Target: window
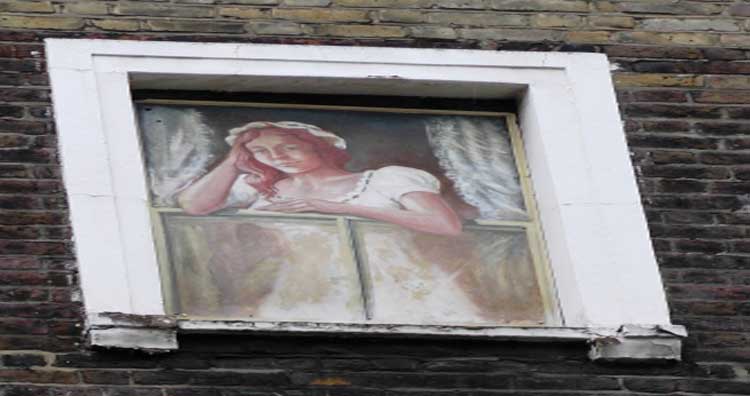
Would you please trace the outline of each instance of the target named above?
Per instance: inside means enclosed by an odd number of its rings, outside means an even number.
[[[501,113],[315,105],[147,100],[136,105],[152,206],[166,312],[189,317],[318,322],[456,325],[560,325],[551,285],[523,156],[521,139],[513,115]],[[237,152],[254,158],[239,163]]]
[[[176,348],[176,331],[269,331],[437,334],[593,341],[593,357],[678,358],[682,328],[671,324],[618,114],[606,59],[598,54],[538,53],[232,44],[151,43],[114,41],[48,39],[47,50],[61,153],[91,338],[94,344],[162,349]],[[513,326],[449,326],[202,320],[167,317],[151,218],[152,211],[138,138],[136,110],[130,95],[130,89],[229,90],[263,92],[445,97],[456,98],[509,98],[518,100],[523,146],[546,245],[551,281],[559,306],[559,323],[532,328]],[[668,348],[648,348],[654,339]]]

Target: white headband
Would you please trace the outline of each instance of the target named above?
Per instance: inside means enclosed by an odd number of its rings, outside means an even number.
[[[264,121],[255,121],[239,127],[229,130],[229,135],[224,139],[231,147],[239,135],[253,129],[264,129],[269,127],[283,129],[296,129],[303,130],[310,134],[321,138],[337,148],[344,150],[346,149],[346,143],[344,139],[328,131],[322,129],[314,125],[291,121],[272,122]]]

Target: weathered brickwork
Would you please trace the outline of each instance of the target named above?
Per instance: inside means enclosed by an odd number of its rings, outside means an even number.
[[[332,395],[584,395],[705,394],[750,395],[750,33],[750,1],[725,0],[265,0],[41,1],[0,0],[0,393],[7,396],[139,396]],[[81,303],[56,144],[42,40],[47,37],[117,38],[122,39],[282,43],[550,51],[606,52],[612,61],[620,106],[674,321],[689,328],[683,363],[664,365],[610,365],[589,363],[582,345],[453,340],[349,339],[318,337],[233,337],[183,336],[181,352],[155,357],[134,352],[92,351],[83,345]]]

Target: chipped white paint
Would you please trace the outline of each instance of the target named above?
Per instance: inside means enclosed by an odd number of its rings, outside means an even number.
[[[657,360],[681,360],[681,341],[687,334],[684,327],[676,325],[664,326],[651,326],[625,325],[619,328],[526,327],[503,327],[414,325],[352,324],[295,322],[264,322],[201,320],[178,320],[177,325],[181,332],[195,332],[199,333],[222,332],[256,333],[283,332],[297,334],[310,334],[343,333],[354,335],[389,335],[435,337],[461,337],[503,339],[533,342],[585,342],[590,345],[589,356],[592,360],[618,361]]]
[[[70,205],[86,309],[90,313],[164,314],[156,258],[147,216],[148,204],[132,105],[129,97],[128,80],[142,88],[158,86],[159,81],[173,81],[172,89],[217,88],[242,80],[242,90],[292,92],[301,85],[318,93],[354,94],[431,95],[463,97],[517,97],[520,101],[519,116],[564,323],[559,325],[574,328],[617,328],[627,323],[669,326],[668,312],[618,114],[607,59],[601,54],[547,53],[345,47],[47,39],[47,51],[64,174]]]
[[[165,352],[178,349],[176,333],[259,333],[280,332],[299,335],[336,333],[354,335],[395,335],[413,337],[460,337],[501,339],[534,342],[587,342],[590,346],[589,357],[594,360],[619,361],[650,360],[681,360],[681,339],[687,335],[683,326],[649,326],[627,325],[617,328],[526,327],[452,326],[322,323],[308,322],[260,322],[233,320],[191,320],[168,317],[145,317],[106,314],[89,316],[89,324],[94,324],[89,330],[91,344],[99,347],[128,348],[156,352]]]
[[[102,313],[88,313],[86,322],[90,326],[95,326],[99,328],[110,327],[154,328],[172,328],[176,327],[176,323],[175,317],[163,315],[149,315],[127,314],[108,312]]]
[[[682,338],[688,337],[684,326],[658,326],[650,327],[634,325],[624,325],[612,334],[592,339],[589,354],[589,358],[593,360],[610,361],[622,361],[667,360],[681,360]]]
[[[613,335],[606,337],[598,337],[590,341],[591,347],[589,351],[589,358],[593,360],[625,362],[629,361],[660,360],[672,360],[677,361],[681,360],[682,340],[687,335],[683,326],[672,326],[672,329],[637,327],[639,326],[623,326]]]
[[[176,334],[176,330],[160,329],[120,328],[109,328],[105,329],[91,329],[89,332],[89,340],[91,344],[98,347],[111,348],[118,348],[137,349],[149,352],[166,352],[178,349]]]
[[[660,326],[625,326],[618,328],[597,327],[592,328],[554,327],[508,327],[474,326],[408,325],[334,323],[249,321],[231,320],[177,320],[177,327],[184,332],[260,332],[279,331],[295,333],[327,333],[331,332],[355,334],[390,334],[440,336],[456,336],[501,338],[537,341],[555,340],[560,341],[589,341],[618,339],[622,341],[632,338],[649,339],[679,339],[685,337],[686,333],[683,326],[670,326],[666,329]],[[628,331],[624,328],[637,328],[637,331]]]
[[[589,358],[596,361],[614,361],[619,362],[653,360],[673,360],[677,361],[681,360],[681,340],[677,338],[659,339],[645,338],[611,341],[613,340],[598,340],[593,343],[589,353]]]
[[[174,317],[158,315],[132,315],[117,313],[87,313],[87,330],[90,344],[96,347],[137,349],[150,352],[167,352],[178,348],[177,339],[177,323]]]

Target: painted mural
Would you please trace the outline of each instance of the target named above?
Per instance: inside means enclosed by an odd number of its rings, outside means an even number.
[[[543,297],[539,263],[534,261],[534,243],[529,239],[533,218],[528,211],[506,118],[498,115],[440,114],[435,112],[381,111],[370,109],[201,104],[176,104],[138,104],[138,116],[157,235],[172,311],[195,317],[243,318],[256,320],[366,323],[495,325],[544,324],[548,308]]]

